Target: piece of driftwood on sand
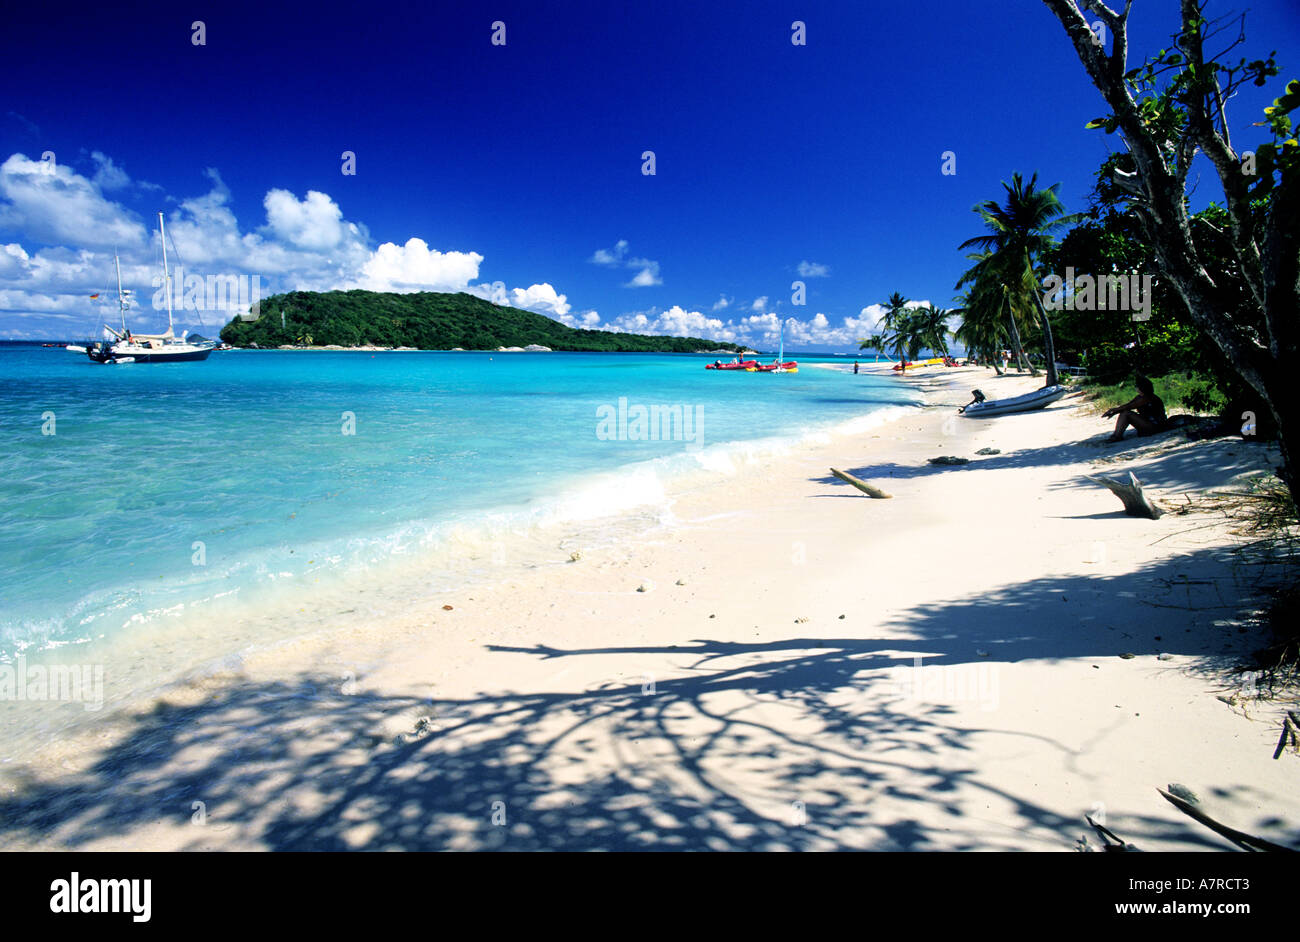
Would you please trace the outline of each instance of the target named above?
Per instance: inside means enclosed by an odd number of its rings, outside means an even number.
[[[843,471],[834,468],[830,468],[831,473],[836,477],[855,487],[871,498],[882,499],[888,499],[893,496],[871,484]]]
[[[1300,731],[1300,720],[1294,712],[1288,711],[1287,715],[1283,717],[1281,735],[1272,757],[1276,761],[1284,752],[1289,741],[1292,746],[1300,749],[1300,739],[1297,735]]]
[[[1251,851],[1270,851],[1295,852],[1294,848],[1287,847],[1243,832],[1216,821],[1201,809],[1197,800],[1192,800],[1173,793],[1176,789],[1188,793],[1172,784],[1169,790],[1156,788],[1158,792],[1168,801],[1185,814],[1209,828],[1243,849]]]
[[[1132,516],[1156,519],[1163,515],[1164,510],[1148,498],[1135,475],[1129,471],[1129,484],[1109,478],[1088,475],[1086,479],[1107,488],[1121,500],[1126,514]]]

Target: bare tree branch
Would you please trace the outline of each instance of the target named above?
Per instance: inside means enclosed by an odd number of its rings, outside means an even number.
[[[1181,0],[1183,23],[1183,46],[1189,61],[1195,68],[1186,102],[1189,113],[1189,130],[1202,150],[1214,165],[1222,184],[1232,227],[1232,245],[1244,278],[1256,304],[1263,308],[1266,302],[1262,265],[1255,237],[1255,223],[1251,209],[1246,176],[1242,173],[1241,162],[1226,139],[1216,129],[1213,116],[1206,109],[1207,98],[1215,98],[1221,114],[1222,105],[1217,77],[1213,71],[1207,70],[1203,53],[1203,37],[1193,22],[1200,19],[1203,11],[1201,0]]]
[[[1255,182],[1245,173],[1232,141],[1225,104],[1245,81],[1278,74],[1271,58],[1231,67],[1218,60],[1244,41],[1244,16],[1210,23],[1203,15],[1207,0],[1180,0],[1180,29],[1174,40],[1182,55],[1161,55],[1128,78],[1124,69],[1128,46],[1127,25],[1133,0],[1127,0],[1122,14],[1096,0],[1084,4],[1111,30],[1115,40],[1109,57],[1095,40],[1078,0],[1042,0],[1063,27],[1081,63],[1112,112],[1105,120],[1108,130],[1118,131],[1136,167],[1136,174],[1116,173],[1114,178],[1151,244],[1162,271],[1184,300],[1192,319],[1225,355],[1241,378],[1259,395],[1277,423],[1291,493],[1300,493],[1300,481],[1291,473],[1300,457],[1300,384],[1293,379],[1300,332],[1300,168],[1271,159],[1264,172],[1280,177]],[[1230,223],[1225,233],[1201,218],[1207,232],[1223,236],[1231,248],[1246,293],[1241,301],[1226,301],[1228,285],[1217,285],[1207,269],[1192,230],[1186,182],[1198,148],[1211,161],[1222,186]],[[1235,20],[1239,35],[1217,56],[1206,58],[1205,41],[1226,31]],[[1268,216],[1262,224],[1252,203],[1252,195],[1269,194]]]

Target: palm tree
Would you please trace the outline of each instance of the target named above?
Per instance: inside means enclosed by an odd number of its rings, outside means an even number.
[[[961,316],[961,323],[953,335],[969,350],[973,352],[994,369],[997,375],[1003,375],[998,352],[1005,347],[1007,339],[1006,325],[1002,318],[1001,298],[992,298],[988,293],[972,288],[958,297],[959,306],[951,312]]]
[[[885,353],[885,348],[883,335],[879,334],[873,334],[868,337],[859,339],[859,350],[874,350],[878,353]]]
[[[928,309],[920,306],[908,307],[895,316],[892,329],[882,337],[882,342],[900,361],[900,371],[905,372],[908,362],[916,360],[923,348],[946,350],[946,312],[937,311],[931,304]]]
[[[885,302],[886,312],[882,318],[880,326],[891,331],[908,308],[908,300],[898,292],[893,292]]]
[[[956,287],[972,283],[970,291],[970,315],[980,318],[982,332],[991,338],[998,336],[994,350],[1009,348],[1016,360],[1018,369],[1028,369],[1033,376],[1039,375],[1037,369],[1028,364],[1022,347],[1016,304],[1007,287],[1008,274],[1003,270],[1005,261],[989,250],[967,255],[977,264],[964,274]]]
[[[1067,215],[1057,193],[1059,183],[1045,189],[1037,189],[1037,172],[1026,183],[1017,171],[1010,183],[1002,182],[1006,192],[1005,204],[989,199],[974,208],[990,230],[987,234],[966,240],[959,248],[976,247],[989,253],[958,284],[959,289],[972,274],[976,280],[982,274],[988,277],[995,271],[1004,277],[999,279],[1006,288],[1014,319],[1016,308],[1030,305],[1041,323],[1047,366],[1047,385],[1056,385],[1058,381],[1051,325],[1042,303],[1034,263],[1055,242],[1051,232],[1080,220],[1081,214]]]
[[[901,349],[906,349],[908,339],[898,331],[908,312],[908,301],[900,292],[893,292],[882,306],[887,308],[878,325],[882,332],[860,340],[859,349],[872,349],[882,352],[894,351],[894,356],[900,359],[902,371],[906,370],[906,358],[897,353]]]
[[[1011,348],[1016,358],[1018,370],[1028,370],[1032,376],[1037,376],[1038,372],[1024,352],[1013,293],[1005,282],[999,285],[1008,325]]]
[[[920,346],[939,353],[946,358],[950,355],[947,340],[950,333],[948,319],[954,312],[936,308],[931,302],[924,305],[913,308],[913,328]]]

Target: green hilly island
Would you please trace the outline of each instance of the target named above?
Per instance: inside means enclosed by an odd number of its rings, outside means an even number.
[[[221,340],[236,346],[277,347],[283,345],[358,347],[367,345],[442,350],[454,349],[483,350],[538,344],[559,351],[620,352],[692,352],[742,349],[733,344],[697,338],[655,336],[571,328],[541,314],[498,305],[466,293],[384,293],[360,290],[320,292],[293,292],[271,296],[260,303],[260,316],[255,320],[234,319],[221,330]]]

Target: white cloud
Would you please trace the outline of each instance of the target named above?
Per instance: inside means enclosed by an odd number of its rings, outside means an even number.
[[[871,333],[878,333],[882,329],[881,321],[888,310],[888,306],[877,303],[873,303],[862,308],[859,317],[853,322],[862,324],[865,331],[864,337]],[[909,300],[907,306],[924,306],[931,303],[927,300]]]
[[[576,314],[569,313],[549,315],[567,326],[584,329],[611,329],[601,325],[601,319],[599,313],[593,309]]]
[[[315,250],[326,250],[336,246],[344,239],[345,230],[342,220],[342,211],[332,199],[319,191],[309,190],[303,200],[299,201],[290,191],[272,188],[266,195],[264,202],[269,228],[285,242],[298,247]]]
[[[361,267],[360,275],[352,286],[377,291],[464,291],[471,280],[477,277],[483,256],[475,252],[466,253],[454,251],[444,253],[430,248],[423,239],[412,237],[402,247],[390,242],[382,243]]]
[[[515,288],[511,290],[510,302],[513,307],[530,310],[560,319],[568,314],[571,306],[567,302],[567,296],[558,293],[549,283],[533,284],[527,289]]]
[[[798,268],[798,272],[801,277],[809,278],[818,277],[828,277],[830,273],[829,266],[804,260],[800,262]]]
[[[659,262],[651,259],[638,257],[628,257],[629,244],[626,239],[619,239],[612,249],[597,249],[587,261],[607,268],[624,268],[637,270],[637,274],[624,284],[625,287],[644,287],[662,284]]]
[[[0,246],[0,278],[13,278],[28,271],[30,257],[19,243],[11,243]]]
[[[70,243],[82,246],[110,247],[117,245],[129,248],[143,245],[146,238],[144,226],[124,207],[105,198],[98,184],[78,174],[68,166],[32,160],[17,152],[0,165],[0,230],[20,232],[26,240],[51,245]]]
[[[272,188],[264,197],[265,221],[252,229],[242,229],[231,208],[229,191],[216,170],[208,169],[208,192],[181,199],[166,218],[174,276],[185,275],[256,275],[261,279],[262,297],[282,291],[363,288],[394,291],[469,291],[496,303],[539,312],[563,321],[573,321],[569,299],[547,281],[512,289],[501,282],[477,283],[484,256],[477,252],[434,249],[417,236],[400,245],[387,241],[372,250],[365,225],[344,219],[341,208],[325,193],[309,190],[302,199],[286,189]],[[124,285],[133,288],[144,309],[137,313],[141,323],[156,328],[159,315],[150,308],[158,266],[158,243],[152,219],[141,220],[123,206],[102,197],[103,188],[141,188],[105,154],[92,155],[98,169],[90,179],[65,166],[51,166],[16,153],[0,166],[0,232],[19,234],[19,241],[0,242],[0,336],[98,333],[97,323],[109,315],[102,302],[113,290],[113,249],[120,251]],[[210,335],[224,323],[230,312],[203,312],[202,325]],[[582,326],[599,326],[599,314],[591,310],[582,316]],[[198,315],[180,311],[178,324],[196,326]],[[103,296],[98,303],[88,297],[97,291]]]
[[[734,299],[729,298],[724,295],[720,295],[719,300],[713,304],[712,309],[714,311],[723,310],[727,308],[733,303]]]
[[[589,323],[582,326],[619,332],[698,337],[708,339],[732,341],[737,337],[736,325],[697,311],[688,310],[677,304],[664,311],[653,309],[623,314],[604,324]]]
[[[868,325],[867,329],[869,333],[878,332],[880,321],[888,310],[887,306],[877,303],[868,305],[861,309],[859,317],[861,322]]]
[[[97,163],[97,169],[92,180],[101,191],[123,189],[131,183],[130,179],[123,169],[115,165],[111,158],[98,151],[93,151],[90,157]]]
[[[645,259],[631,259],[628,267],[635,265],[642,269],[624,286],[639,287],[661,285],[662,281],[659,275],[659,266],[658,262]]]
[[[531,308],[552,316],[566,325],[615,332],[697,337],[774,349],[778,344],[784,322],[786,347],[824,347],[856,349],[859,341],[870,334],[884,309],[877,304],[864,308],[860,316],[842,317],[837,324],[826,313],[818,312],[806,319],[790,316],[785,317],[774,311],[761,311],[729,319],[675,305],[663,311],[657,308],[628,312],[604,322],[596,311],[586,311],[576,315],[564,304],[564,313],[557,313],[558,305],[548,309],[541,305]],[[521,303],[523,292],[515,288],[505,297],[492,299],[519,307],[528,307]],[[540,298],[549,297],[549,292],[535,292]]]
[[[229,205],[229,191],[216,170],[209,167],[204,174],[211,183],[211,189],[206,194],[181,200],[178,208],[169,215],[167,222],[169,241],[173,242],[181,254],[180,263],[190,266],[218,266],[235,267],[246,263],[249,254],[261,240],[254,236],[247,238],[241,236],[238,223]]]
[[[598,249],[589,260],[593,263],[609,267],[617,267],[621,266],[628,250],[628,241],[622,239],[617,242],[612,250]]]
[[[765,311],[768,300],[768,296],[760,296],[751,304],[751,310],[758,311]]]
[[[687,311],[676,304],[659,316],[656,326],[658,330],[676,336],[706,336],[719,339],[727,339],[720,335],[732,333],[720,319],[710,317],[698,311]]]

